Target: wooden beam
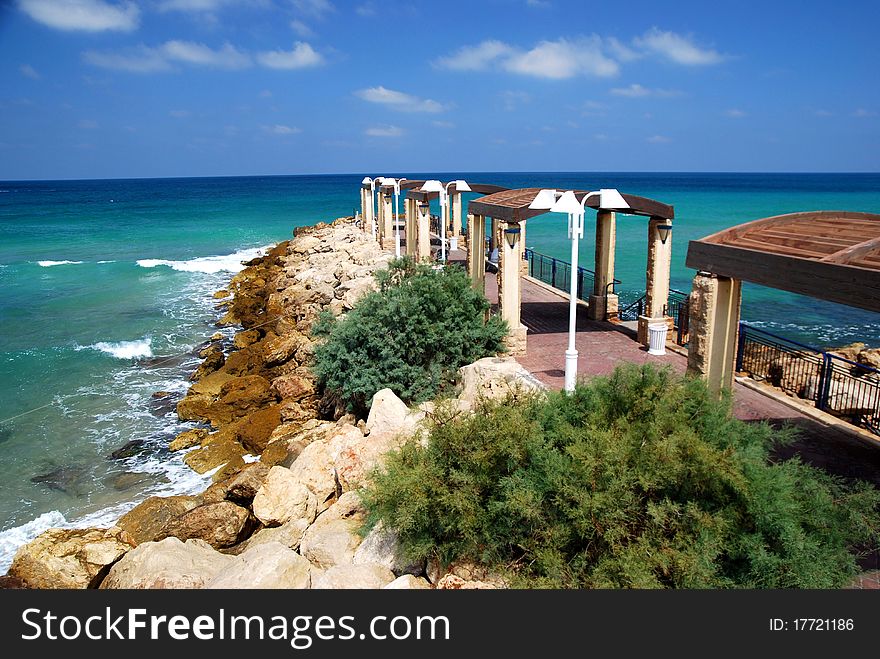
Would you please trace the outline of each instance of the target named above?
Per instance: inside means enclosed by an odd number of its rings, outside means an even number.
[[[874,251],[880,249],[880,237],[875,237],[834,253],[821,259],[824,262],[828,263],[845,264],[865,256]]]
[[[808,212],[794,213],[764,218],[741,224],[710,235],[701,239],[701,242],[718,243],[731,243],[736,241],[738,237],[760,229],[794,224],[802,222],[827,221],[832,226],[851,226],[855,224],[864,224],[866,228],[875,227],[880,231],[880,215],[859,212],[841,211],[812,211]],[[834,222],[837,220],[846,220],[846,222]]]
[[[732,278],[876,312],[880,312],[880,271],[871,269],[769,253],[756,250],[701,241],[689,242],[686,264],[690,268]]]

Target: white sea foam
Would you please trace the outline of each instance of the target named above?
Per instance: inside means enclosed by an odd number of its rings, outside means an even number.
[[[77,346],[76,350],[91,349],[103,352],[119,359],[133,359],[149,357],[153,356],[150,336],[146,338],[132,341],[106,342],[99,342],[85,347]]]
[[[19,547],[29,542],[48,529],[68,526],[67,521],[61,512],[55,510],[42,514],[42,515],[20,526],[10,528],[0,533],[0,573],[5,573],[11,564],[15,553]]]
[[[82,264],[84,261],[62,260],[58,261],[50,260],[42,260],[37,262],[37,264],[42,267],[51,267],[63,265]]]
[[[113,260],[100,260],[95,263],[99,264],[103,264],[114,263],[117,261]]]
[[[212,274],[222,272],[236,273],[244,269],[243,261],[248,261],[264,254],[266,247],[241,250],[228,255],[200,257],[188,260],[141,259],[137,261],[137,265],[146,268],[153,268],[159,266],[167,266],[176,271],[191,272],[198,272]]]

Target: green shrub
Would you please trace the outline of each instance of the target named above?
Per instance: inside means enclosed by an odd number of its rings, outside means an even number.
[[[425,445],[412,440],[390,457],[365,494],[370,525],[380,520],[399,530],[405,550],[414,558],[437,557],[445,564],[455,559],[477,560],[509,574],[515,585],[534,587],[826,588],[842,586],[856,571],[855,545],[878,542],[878,492],[866,483],[850,485],[793,459],[774,465],[769,459],[770,448],[790,437],[763,424],[741,422],[730,417],[728,402],[715,402],[701,381],[673,376],[668,370],[629,366],[577,388],[571,396],[559,393],[518,403],[486,403],[472,416],[442,419],[431,427]]]
[[[459,367],[503,350],[503,339],[507,331],[506,324],[496,317],[486,319],[490,305],[483,295],[473,289],[464,270],[455,266],[438,269],[403,258],[391,262],[388,270],[377,273],[379,291],[364,296],[342,320],[334,322],[325,315],[312,331],[327,336],[327,340],[316,349],[314,370],[321,384],[339,394],[354,411],[365,412],[375,391],[388,387],[407,403],[429,400],[454,380]]]

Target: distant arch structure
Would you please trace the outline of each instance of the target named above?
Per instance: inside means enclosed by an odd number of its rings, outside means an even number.
[[[880,312],[880,215],[862,212],[840,211],[811,211],[768,217],[729,228],[690,243],[685,264],[697,271],[690,296],[688,372],[704,377],[713,391],[732,388],[734,374],[741,306],[741,284],[745,281],[875,312]]]

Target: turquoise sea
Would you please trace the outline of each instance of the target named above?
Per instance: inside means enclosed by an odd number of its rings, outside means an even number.
[[[263,247],[290,237],[294,227],[351,214],[359,204],[358,187],[363,175],[18,182],[0,182],[0,452],[0,572],[4,571],[17,547],[49,526],[107,524],[148,495],[194,492],[206,483],[163,447],[186,425],[177,423],[173,408],[151,398],[153,391],[184,392],[188,374],[197,362],[193,351],[214,332],[218,313],[211,295]],[[671,203],[676,211],[673,234],[673,287],[688,292],[693,273],[684,267],[687,242],[741,222],[782,213],[811,210],[848,210],[880,213],[880,174],[703,174],[523,173],[435,174],[387,172],[409,178],[457,178],[512,187],[613,188]],[[807,343],[830,347],[858,340],[880,346],[880,316],[760,287],[745,287],[743,317],[754,325]],[[624,297],[644,290],[647,232],[644,218],[618,216],[617,274]],[[529,221],[526,243],[535,250],[567,261],[570,249],[564,219],[549,214]],[[579,262],[591,269],[593,242],[589,220]],[[130,457],[113,458],[109,455],[132,441],[139,444]]]

